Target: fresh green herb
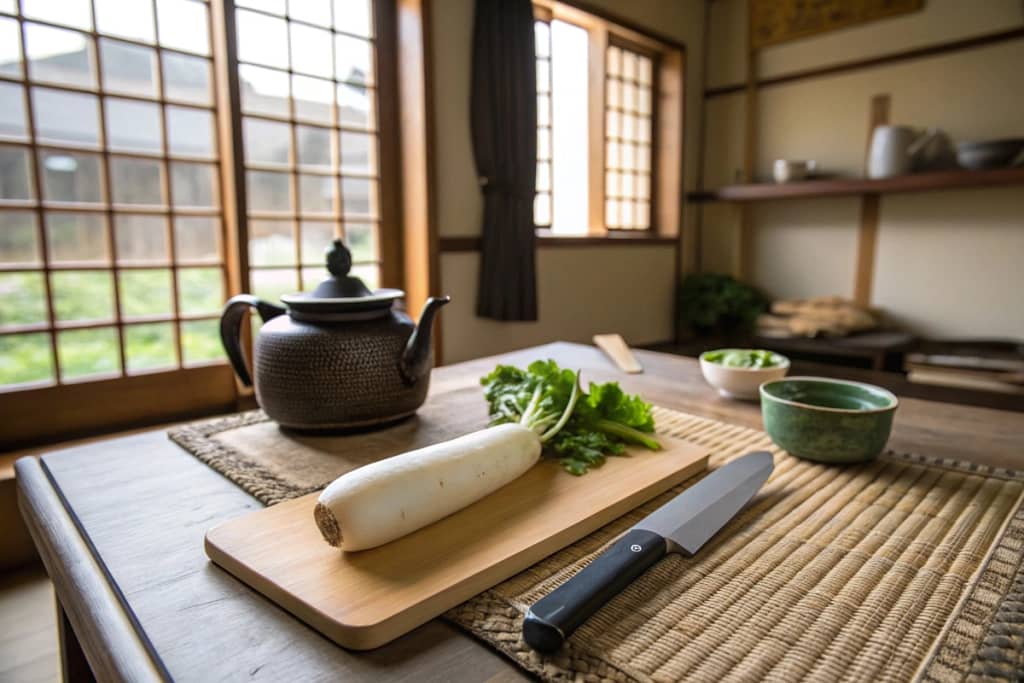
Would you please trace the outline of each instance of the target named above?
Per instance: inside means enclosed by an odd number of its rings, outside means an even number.
[[[481,380],[490,410],[491,424],[514,422],[523,424],[541,433],[546,455],[558,458],[565,469],[574,475],[582,475],[591,467],[600,466],[608,455],[622,455],[626,443],[639,444],[653,450],[660,450],[660,443],[650,435],[655,430],[650,406],[639,397],[626,394],[617,383],[590,384],[588,393],[579,392],[579,373],[560,368],[554,360],[532,362],[526,370],[501,364]]]
[[[727,367],[757,369],[775,367],[782,363],[782,358],[773,352],[765,350],[743,349],[723,349],[704,353],[702,357],[706,360]]]

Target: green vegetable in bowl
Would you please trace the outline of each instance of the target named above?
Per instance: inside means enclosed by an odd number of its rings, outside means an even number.
[[[728,367],[754,369],[776,367],[782,364],[782,358],[769,350],[745,349],[724,349],[704,353],[702,356],[705,360]]]
[[[654,422],[650,405],[639,397],[626,394],[615,381],[603,384],[590,383],[588,392],[579,394],[567,422],[544,442],[544,455],[557,457],[564,468],[573,475],[582,475],[591,467],[600,466],[608,455],[622,455],[626,443],[642,445],[652,450],[658,450],[662,447],[651,435],[654,431]],[[568,407],[578,381],[578,373],[561,369],[554,360],[532,362],[526,370],[501,364],[481,380],[490,410],[491,424],[521,423],[524,415],[541,426],[549,419],[553,425]]]

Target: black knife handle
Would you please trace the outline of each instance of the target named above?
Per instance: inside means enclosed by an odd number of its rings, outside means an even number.
[[[651,566],[666,555],[668,545],[663,537],[651,531],[632,529],[622,537],[581,571],[531,607],[524,618],[523,639],[532,648],[543,653],[556,652],[570,634],[605,603]]]

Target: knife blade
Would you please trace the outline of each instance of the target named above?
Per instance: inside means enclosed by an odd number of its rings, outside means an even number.
[[[756,451],[730,461],[644,518],[581,571],[529,608],[523,622],[523,639],[532,648],[542,653],[557,651],[569,635],[604,604],[650,567],[670,553],[693,555],[740,511],[758,491],[773,471],[773,456],[768,451]]]

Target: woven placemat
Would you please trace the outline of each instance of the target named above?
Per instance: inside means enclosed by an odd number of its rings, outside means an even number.
[[[693,559],[672,554],[642,576],[583,625],[556,656],[542,657],[524,646],[519,632],[526,608],[577,572],[621,533],[685,487],[681,485],[444,615],[543,679],[551,681],[896,680],[1020,680],[1024,664],[1024,514],[1021,507],[1024,479],[1020,473],[916,455],[887,454],[863,466],[831,467],[792,458],[774,447],[763,432],[657,408],[658,430],[708,447],[713,468],[749,450],[767,448],[776,454],[776,471],[753,502]],[[471,431],[481,416],[466,413],[451,427],[452,414],[432,415],[428,405],[415,422],[379,432],[377,436],[305,437],[284,433],[257,411],[173,429],[169,437],[268,505],[312,491],[349,469],[424,441]]]

